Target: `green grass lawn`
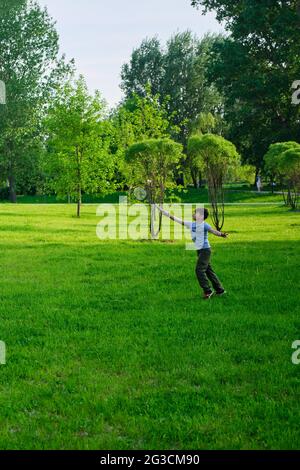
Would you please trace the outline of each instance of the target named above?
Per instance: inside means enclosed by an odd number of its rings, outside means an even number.
[[[229,204],[236,203],[273,203],[282,204],[283,200],[282,195],[277,193],[275,194],[265,191],[258,193],[256,190],[249,186],[244,185],[244,186],[231,184],[226,186],[225,197],[225,203]],[[189,187],[188,189],[177,191],[179,190],[174,190],[171,194],[176,197],[176,201],[179,202],[179,201],[192,203],[208,203],[208,195],[207,188],[196,189]],[[40,204],[67,203],[67,198],[59,198],[55,196],[18,196],[18,203],[23,204]],[[120,196],[126,196],[127,192],[115,192],[115,193],[104,195],[83,195],[83,203],[118,203]]]
[[[82,219],[76,220],[74,205],[0,205],[1,248],[1,310],[0,337],[7,345],[7,364],[0,366],[0,449],[295,449],[300,447],[299,418],[300,367],[291,364],[292,342],[300,338],[299,295],[299,242],[300,215],[278,205],[250,206],[228,206],[225,229],[231,233],[230,240],[213,239],[213,263],[228,292],[226,297],[202,301],[194,273],[195,253],[186,250],[183,242],[170,243],[143,241],[99,241],[96,236],[96,206],[83,206]]]

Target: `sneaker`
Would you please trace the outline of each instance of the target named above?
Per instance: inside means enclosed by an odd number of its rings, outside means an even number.
[[[210,299],[213,295],[214,294],[213,291],[209,291],[211,292],[204,293],[203,299],[206,300]]]
[[[226,292],[224,289],[220,290],[215,292],[217,296],[221,296],[227,293]]]

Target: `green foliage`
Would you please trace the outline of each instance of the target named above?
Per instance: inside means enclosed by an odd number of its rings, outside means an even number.
[[[137,141],[145,139],[167,137],[172,133],[175,133],[179,130],[170,123],[166,109],[165,103],[161,103],[158,95],[152,95],[151,90],[147,88],[145,97],[142,97],[137,94],[135,94],[126,100],[117,112],[119,111],[121,115],[121,119],[122,123],[126,122],[131,131],[129,134],[133,141],[130,142],[130,137],[128,140],[127,145]],[[124,135],[127,136],[129,132],[125,132]]]
[[[198,157],[198,164],[200,168],[205,168],[209,171],[214,173],[225,182],[227,171],[230,167],[238,165],[239,161],[239,155],[235,147],[232,143],[220,136],[211,134],[205,134],[201,136],[193,136],[189,139],[188,148],[192,154]]]
[[[249,183],[247,184],[252,185],[255,180],[256,174],[256,169],[253,165],[249,165],[245,164],[239,166],[239,165],[229,168],[228,173],[227,180],[231,182],[231,183],[238,182]]]
[[[199,139],[201,138],[202,134],[200,131],[199,134],[195,134],[190,137],[188,141],[187,150],[187,160],[188,166],[190,170],[192,179],[195,187],[199,186],[199,180],[198,182],[199,174],[201,175],[204,170],[205,166],[203,161],[199,153]]]
[[[270,145],[268,152],[264,155],[264,166],[266,173],[270,175],[272,179],[279,177],[284,175],[285,171],[281,164],[282,155],[289,149],[296,149],[300,147],[297,142],[290,141],[288,142],[280,142]]]
[[[256,48],[263,47],[268,48],[271,44],[263,40],[274,38],[278,41],[283,41],[283,35],[290,36],[289,46],[292,42],[291,38],[296,34],[296,30],[299,23],[299,4],[298,0],[291,0],[287,1],[275,0],[270,1],[252,0],[235,1],[229,0],[191,0],[192,6],[203,6],[205,12],[212,11],[217,15],[217,20],[225,23],[226,28],[230,31],[235,38],[239,38],[248,43],[256,44]],[[288,49],[288,43],[284,46]]]
[[[201,112],[196,118],[195,121],[191,122],[190,134],[195,135],[199,134],[200,135],[208,133],[214,133],[213,131],[215,130],[216,126],[216,118],[210,112],[208,113]]]
[[[1,2],[0,35],[0,78],[6,85],[6,105],[0,107],[0,166],[2,178],[9,181],[11,202],[16,202],[16,189],[24,183],[23,178],[32,164],[32,147],[36,145],[37,136],[41,131],[40,124],[45,106],[53,89],[59,81],[61,81],[70,68],[64,64],[64,59],[58,59],[58,36],[53,22],[46,10],[42,9],[35,1],[25,1]]]
[[[173,174],[174,169],[182,157],[182,146],[170,139],[165,138],[163,139],[151,139],[135,143],[127,149],[126,158],[130,168],[130,179],[132,184],[141,184],[147,189],[149,196],[150,202],[163,202],[166,187],[171,187]]]
[[[300,186],[300,144],[298,146],[285,151],[282,155],[280,161],[279,165],[279,169],[283,175],[284,174],[287,181],[290,194],[289,195],[289,202],[292,208],[293,209],[297,209],[299,200]]]
[[[201,136],[192,136],[188,142],[188,153],[193,157],[193,165],[199,168],[200,171],[204,171],[208,182],[208,189],[213,211],[213,220],[217,230],[221,230],[224,223],[224,185],[230,169],[237,167],[240,162],[240,157],[234,145],[222,137],[217,135],[210,134],[206,134]]]
[[[248,0],[237,2],[226,0],[194,0],[193,5],[203,6],[210,11],[216,11],[218,21],[225,21],[225,26],[231,34],[227,39],[214,45],[209,69],[208,78],[215,83],[225,100],[224,113],[229,125],[227,137],[236,144],[244,159],[260,169],[263,163],[263,157],[272,142],[298,140],[300,107],[291,105],[291,85],[300,74],[300,39],[298,2],[294,1],[283,2],[278,0],[267,2]]]
[[[153,96],[147,87],[146,96],[142,97],[136,94],[129,98],[114,111],[109,121],[112,129],[111,138],[111,151],[116,157],[118,164],[118,179],[120,184],[129,184],[126,180],[125,154],[127,149],[136,142],[139,142],[148,139],[153,139],[168,138],[170,134],[177,134],[177,129],[169,121],[165,106],[161,104],[158,96]]]
[[[194,186],[196,188],[201,186],[202,172],[203,169],[199,161],[197,149],[194,150],[193,148],[197,141],[197,137],[194,143],[193,137],[202,136],[200,135],[213,133],[216,134],[221,134],[222,132],[223,119],[219,116],[208,113],[201,112],[194,121],[190,122],[190,132],[191,138],[188,142],[187,151],[188,160],[187,158],[187,165],[189,168]]]
[[[126,156],[129,170],[128,179],[132,185],[142,185],[146,191],[150,204],[158,203],[163,204],[166,189],[174,187],[173,178],[173,172],[182,157],[182,145],[175,142],[170,139],[153,139],[147,140],[133,144],[127,151]],[[161,228],[162,214],[159,214],[159,227],[156,233],[154,228],[155,210],[152,205],[150,228],[152,237],[156,238]]]
[[[78,205],[77,215],[80,215],[82,192],[94,193],[99,192],[106,192],[112,189],[111,181],[114,169],[114,161],[109,152],[109,140],[104,131],[105,104],[97,91],[94,97],[89,95],[84,78],[80,77],[74,84],[71,82],[67,83],[56,97],[48,113],[46,124],[49,132],[48,149],[46,156],[46,166],[50,179],[49,183],[58,195],[67,195],[75,198]]]
[[[16,14],[20,9],[24,7],[24,6],[27,2],[27,0],[1,0],[0,9],[0,17],[2,21],[6,21],[10,16]]]
[[[300,145],[298,145],[298,146],[285,151],[282,155],[282,157],[280,163],[280,170],[286,172],[287,176],[294,178],[295,176],[295,183],[297,179],[298,179],[300,170]]]
[[[159,95],[161,103],[165,102],[170,122],[179,128],[179,134],[172,137],[179,141],[185,146],[192,126],[201,112],[219,115],[222,107],[222,99],[215,87],[206,81],[206,70],[210,57],[210,53],[216,37],[207,35],[201,40],[197,39],[190,31],[178,33],[171,37],[164,49],[156,38],[143,41],[139,49],[133,52],[130,63],[123,66],[122,73],[122,86],[127,98],[136,93],[144,97],[149,86],[153,93]]]
[[[164,78],[164,57],[160,42],[157,38],[143,40],[139,48],[135,49],[132,53],[129,64],[124,64],[122,68],[121,75],[122,80],[121,89],[125,92],[125,96],[129,97],[135,94],[143,97],[147,97],[149,86],[154,96],[162,92],[162,82]]]
[[[272,144],[264,157],[265,171],[270,175],[272,180],[278,179],[282,185],[285,184],[288,188],[288,192],[287,197],[283,187],[283,197],[285,204],[290,206],[295,209],[298,203],[299,181],[299,160],[298,160],[300,149],[300,145],[296,142],[291,141],[287,142],[281,142]]]

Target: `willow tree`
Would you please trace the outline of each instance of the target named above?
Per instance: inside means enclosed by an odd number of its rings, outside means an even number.
[[[128,176],[132,184],[141,185],[145,190],[148,197],[148,201],[151,205],[150,231],[153,238],[157,237],[161,227],[161,212],[159,215],[159,226],[158,231],[155,231],[154,223],[155,221],[155,208],[154,203],[163,204],[167,188],[173,187],[173,173],[176,168],[183,157],[182,153],[183,147],[179,144],[170,139],[164,138],[162,139],[151,139],[138,142],[129,147],[126,154],[126,159],[129,171]]]
[[[292,205],[292,197],[290,185],[288,183],[286,177],[285,179],[286,171],[285,166],[281,164],[282,157],[287,151],[295,149],[300,148],[299,143],[292,141],[285,142],[280,142],[270,145],[268,152],[264,155],[264,169],[266,173],[270,178],[272,182],[277,181],[279,182],[282,188],[282,193],[284,202],[286,206]],[[287,183],[287,195],[284,185],[284,183]]]
[[[299,200],[300,186],[300,145],[297,147],[291,148],[282,154],[279,165],[282,173],[284,173],[285,177],[289,190],[290,199],[289,200],[289,204],[293,210],[297,209]]]
[[[188,150],[189,154],[193,155],[194,165],[198,167],[200,171],[204,172],[207,180],[209,197],[212,208],[212,218],[216,229],[220,231],[224,224],[225,215],[224,206],[224,186],[229,170],[240,165],[240,157],[234,144],[220,136],[211,134],[206,134],[201,136],[192,136],[188,142]]]
[[[197,117],[191,124],[190,132],[191,136],[201,136],[207,133],[213,133],[216,127],[216,118],[210,113],[205,113],[201,112]],[[191,147],[187,149],[187,165],[189,168],[194,187],[195,188],[200,188],[202,184],[202,176],[198,163],[198,155],[196,151],[195,153],[192,145]]]

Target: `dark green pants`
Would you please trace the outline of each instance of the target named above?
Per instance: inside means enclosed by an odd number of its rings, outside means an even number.
[[[196,267],[196,274],[199,284],[206,294],[211,291],[211,287],[209,281],[210,281],[213,287],[217,291],[222,291],[223,287],[220,281],[214,271],[210,263],[211,253],[211,249],[203,249],[197,251],[198,255],[198,259]]]

